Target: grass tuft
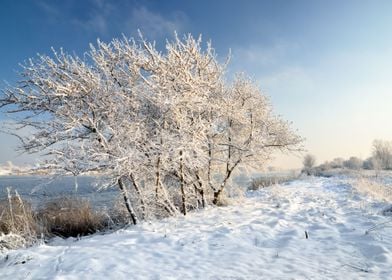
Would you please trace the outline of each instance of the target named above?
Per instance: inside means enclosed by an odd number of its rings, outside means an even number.
[[[107,216],[100,212],[93,210],[89,202],[84,199],[73,197],[61,197],[45,204],[44,207],[37,211],[37,215],[41,223],[47,231],[47,235],[52,236],[59,236],[64,238],[69,237],[75,237],[88,235],[103,230],[107,225]]]
[[[36,222],[34,213],[30,204],[27,203],[22,200],[17,191],[12,192],[10,188],[7,188],[7,199],[0,200],[0,251],[7,249],[12,249],[31,245],[38,240],[39,228]]]

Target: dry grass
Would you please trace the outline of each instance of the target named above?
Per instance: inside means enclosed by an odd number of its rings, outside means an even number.
[[[43,208],[38,211],[37,214],[39,221],[44,227],[46,229],[47,235],[51,236],[70,237],[76,237],[91,234],[104,229],[107,225],[107,217],[102,213],[93,210],[89,202],[86,200],[74,197],[61,197],[63,198],[56,199],[45,204]]]
[[[353,184],[352,183],[353,186],[358,192],[369,195],[374,198],[378,200],[390,202],[392,201],[392,186],[388,186],[377,181],[365,178],[360,178],[356,180],[355,180]]]
[[[28,246],[32,244],[38,240],[39,232],[39,228],[36,222],[31,205],[23,201],[17,192],[11,193],[11,189],[7,189],[8,193],[8,198],[0,201],[0,250],[7,249],[11,249]]]
[[[257,190],[261,188],[270,187],[268,186],[279,184],[293,180],[297,178],[297,176],[292,175],[294,176],[289,175],[291,176],[278,176],[264,177],[254,178],[251,182],[249,188],[248,186],[248,190],[253,190],[253,191]]]
[[[56,236],[62,237],[62,238],[83,236],[124,225],[129,222],[128,216],[124,207],[119,204],[112,208],[106,211],[101,210],[99,211],[93,209],[88,200],[83,199],[76,197],[64,197],[58,198],[46,203],[39,209],[33,210],[30,204],[22,200],[16,191],[13,194],[8,188],[8,197],[0,201],[0,252],[4,250],[15,249],[30,246],[37,242]]]

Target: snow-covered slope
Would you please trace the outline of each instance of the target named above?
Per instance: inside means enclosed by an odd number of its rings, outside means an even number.
[[[392,279],[392,230],[385,224],[366,232],[374,226],[389,221],[391,217],[382,216],[380,212],[385,205],[355,193],[348,182],[342,179],[330,178],[311,178],[280,186],[276,186],[255,192],[227,207],[213,208],[191,213],[187,217],[171,218],[167,220],[150,223],[146,223],[110,234],[87,237],[80,240],[55,240],[50,244],[11,252],[0,257],[0,279],[219,279]]]

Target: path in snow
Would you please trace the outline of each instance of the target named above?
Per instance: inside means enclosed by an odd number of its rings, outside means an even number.
[[[281,186],[276,186],[252,193],[248,197],[228,207],[214,208],[192,213],[186,218],[171,218],[164,221],[143,224],[139,226],[105,235],[97,235],[77,241],[70,239],[64,241],[58,240],[49,245],[45,245],[9,253],[7,259],[0,255],[0,279],[204,279],[392,279],[392,229],[384,227],[365,235],[365,231],[375,225],[392,218],[379,214],[383,205],[353,192],[348,182],[334,178],[311,178]],[[304,237],[307,230],[309,238]]]

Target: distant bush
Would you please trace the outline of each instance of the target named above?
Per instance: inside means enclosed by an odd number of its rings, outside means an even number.
[[[369,165],[368,161],[364,161],[357,157],[350,157],[347,161],[342,158],[336,158],[331,161],[327,161],[317,166],[312,168],[307,174],[316,176],[329,177],[336,175],[343,175],[348,172],[353,171],[357,171],[361,169],[365,166]]]
[[[342,158],[336,158],[334,159],[330,162],[330,166],[332,169],[336,169],[344,167],[343,166],[344,159]]]
[[[364,160],[362,167],[363,169],[367,170],[371,170],[376,169],[374,163],[374,158],[370,157],[371,158],[366,158],[368,159]]]
[[[270,176],[254,178],[251,182],[249,188],[248,186],[248,190],[252,190],[253,191],[273,185],[278,184],[279,184],[293,180],[297,178],[299,176],[293,175],[289,175],[285,176]]]
[[[314,168],[314,174],[321,171],[326,171],[332,169],[332,168],[329,162],[323,162],[325,163],[321,164],[318,166]]]
[[[313,175],[312,174],[314,170],[312,169],[315,167],[316,159],[314,155],[308,154],[304,156],[303,162],[303,166],[302,173],[309,175]]]
[[[363,161],[360,159],[356,157],[350,157],[349,159],[343,162],[343,166],[349,169],[357,170],[361,169],[363,165]]]
[[[377,167],[381,169],[387,170],[391,170],[392,168],[392,141],[374,140],[373,145],[372,157],[375,161],[377,163]]]

